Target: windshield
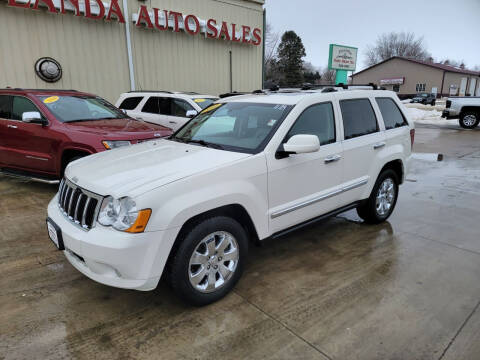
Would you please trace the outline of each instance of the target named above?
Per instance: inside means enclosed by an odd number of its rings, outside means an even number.
[[[261,147],[265,145],[271,135],[292,108],[292,106],[279,104],[247,103],[243,102],[233,102],[222,104],[214,104],[203,111],[170,138],[177,141],[197,143],[201,145],[219,148],[227,150],[254,153],[258,151]]]
[[[217,100],[219,99],[215,98],[192,98],[192,99],[202,110],[206,108],[212,104]]]
[[[87,121],[103,119],[119,119],[129,117],[120,110],[116,108],[105,100],[98,97],[76,96],[49,96],[43,95],[38,97],[42,102],[58,120],[64,123],[78,121]]]
[[[428,94],[426,93],[422,93],[418,95],[421,97],[428,97]]]

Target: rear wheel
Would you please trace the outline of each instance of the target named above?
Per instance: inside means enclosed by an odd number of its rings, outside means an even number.
[[[180,243],[170,262],[168,277],[173,289],[184,301],[197,306],[207,305],[220,299],[230,292],[241,276],[246,259],[248,248],[247,234],[243,227],[232,218],[219,216],[198,223],[179,239]]]
[[[460,116],[459,123],[461,127],[467,129],[472,129],[479,125],[480,120],[479,115],[478,113],[469,111],[470,112],[465,112],[460,114]]]
[[[357,209],[358,215],[367,223],[376,224],[385,221],[390,216],[394,209],[398,198],[398,178],[396,173],[392,170],[389,169],[382,172],[379,176],[372,190],[370,197],[361,205]]]

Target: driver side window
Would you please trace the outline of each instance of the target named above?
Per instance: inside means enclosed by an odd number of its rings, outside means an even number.
[[[24,112],[40,112],[36,105],[34,105],[32,101],[24,97],[18,96],[14,96],[13,99],[11,118],[11,119],[16,120],[22,120],[22,116]],[[42,114],[42,118],[44,118],[43,116]]]
[[[310,106],[300,115],[288,133],[285,141],[288,141],[292,136],[302,134],[317,135],[321,145],[333,143],[336,141],[335,122],[332,103],[328,102],[329,103],[323,103]]]

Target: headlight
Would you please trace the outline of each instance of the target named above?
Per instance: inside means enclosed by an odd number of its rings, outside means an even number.
[[[142,232],[144,231],[149,219],[151,213],[151,209],[137,210],[135,201],[129,197],[125,197],[117,200],[110,196],[103,199],[98,217],[98,222],[105,226],[111,226],[117,230],[135,233]]]
[[[107,150],[113,149],[125,146],[127,146],[131,145],[130,141],[123,141],[119,140],[117,141],[113,141],[105,140],[107,141],[102,141],[102,143]]]

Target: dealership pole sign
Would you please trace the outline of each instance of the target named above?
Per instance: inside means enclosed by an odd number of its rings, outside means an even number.
[[[177,33],[184,32],[192,36],[203,34],[205,38],[220,39],[228,41],[259,46],[262,42],[262,30],[245,25],[225,22],[211,18],[204,20],[193,14],[183,14],[179,12],[168,10],[161,10],[157,8],[148,9],[145,5],[141,5],[137,13],[132,14],[132,20],[136,27],[142,27],[158,31],[164,31],[169,30]],[[76,16],[82,16],[94,20],[104,20],[108,21],[115,20],[121,23],[125,23],[125,18],[122,10],[119,4],[118,0],[112,0],[108,3],[98,0],[8,0],[7,6],[33,10],[39,10],[39,7],[44,8],[50,13],[59,14],[73,13]]]
[[[347,77],[348,71],[355,71],[356,67],[358,48],[347,46],[334,44],[330,44],[329,53],[329,58],[328,65],[329,69],[333,69],[336,70],[336,84],[343,83],[347,83]]]

